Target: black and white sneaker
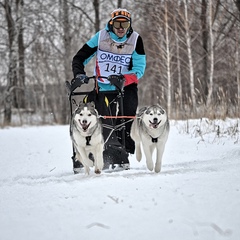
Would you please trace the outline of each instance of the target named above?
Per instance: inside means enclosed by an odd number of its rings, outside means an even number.
[[[129,170],[130,168],[130,164],[128,158],[128,153],[122,148],[117,146],[111,145],[110,145],[104,150],[103,154],[104,164],[104,168],[102,169],[120,170]]]
[[[73,170],[74,174],[79,174],[81,171],[82,173],[82,171],[84,168],[83,164],[79,161],[78,160],[74,160],[73,163]]]
[[[119,167],[122,168],[124,169],[122,170],[129,170],[130,168],[130,163],[125,163],[123,164],[119,164]]]

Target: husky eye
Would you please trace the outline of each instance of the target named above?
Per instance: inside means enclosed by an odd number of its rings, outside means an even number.
[[[82,112],[81,114],[80,112],[80,116],[83,116]]]
[[[88,114],[89,118],[91,115],[92,114]]]

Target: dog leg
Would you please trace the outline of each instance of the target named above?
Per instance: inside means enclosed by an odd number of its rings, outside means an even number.
[[[133,122],[130,133],[130,135],[132,139],[135,143],[135,150],[137,162],[138,161],[140,162],[142,158],[141,148],[141,144],[139,132],[139,128],[137,123],[137,119],[136,118]]]
[[[84,166],[85,174],[88,174],[89,176],[90,169],[84,162],[82,157],[81,157],[80,153],[76,151],[76,159],[80,161],[83,165]]]
[[[150,171],[153,171],[153,162],[152,157],[153,147],[148,145],[147,144],[143,144],[143,149],[145,154],[147,167]],[[146,143],[146,141],[144,142]]]
[[[157,150],[156,161],[155,168],[155,172],[158,173],[161,171],[162,162],[162,158],[165,146],[165,144],[161,142],[159,142],[158,145]]]
[[[90,169],[90,167],[93,167],[93,161],[90,160],[87,155],[84,147],[78,147],[78,149],[80,156],[81,160],[80,160],[82,163],[85,169],[85,173],[89,175]]]
[[[137,161],[139,161],[140,162],[142,158],[141,145],[141,143],[136,141],[135,140],[135,145],[136,157]]]
[[[104,165],[103,158],[103,148],[104,148],[103,144],[99,144],[96,148],[94,152],[95,166],[95,172],[96,174],[100,174],[102,170]]]

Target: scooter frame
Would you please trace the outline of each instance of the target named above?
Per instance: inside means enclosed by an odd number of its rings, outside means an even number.
[[[120,118],[121,122],[120,124],[110,125],[112,126],[103,124],[103,128],[109,128],[113,131],[121,131],[121,147],[125,150],[126,150],[125,145],[125,118],[131,118],[133,117],[124,116],[123,101],[124,94],[124,90],[123,86],[125,82],[120,79],[114,80],[116,81],[113,81],[112,85],[116,86],[116,90],[112,91],[101,91],[102,94],[113,94],[117,96],[119,104],[119,112],[118,116],[101,116],[99,117],[106,118],[111,118],[113,119]],[[94,85],[93,90],[85,91],[79,91],[79,87],[80,89],[83,84],[86,84],[86,82],[82,81],[77,82],[74,80],[72,80],[71,85],[67,80],[66,82],[66,86],[67,88],[70,107],[71,119],[69,120],[72,120],[73,109],[73,105],[76,104],[74,97],[79,96],[86,96],[94,90],[97,90],[97,78],[104,78],[108,79],[108,77],[100,76],[90,76],[92,77],[87,77],[87,83],[91,79],[95,80],[94,81]],[[76,153],[75,154],[74,146],[72,146],[73,149],[73,153],[72,160],[75,161],[75,157]]]

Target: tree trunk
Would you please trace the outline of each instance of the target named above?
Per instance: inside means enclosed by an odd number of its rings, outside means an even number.
[[[99,0],[94,0],[93,2],[94,6],[95,18],[95,32],[98,32],[100,29],[100,25],[99,10]]]
[[[207,109],[210,106],[212,97],[213,87],[213,82],[214,64],[214,57],[213,40],[213,33],[212,26],[213,22],[212,11],[212,0],[209,0],[209,7],[208,5],[209,11],[209,30],[210,50],[210,64],[209,81],[208,91],[207,100]]]
[[[188,59],[189,64],[190,84],[190,88],[192,104],[192,107],[194,114],[196,110],[196,102],[195,91],[194,74],[193,61],[192,57],[191,40],[189,25],[188,8],[188,4],[187,6],[186,0],[184,0],[184,6],[185,22],[186,40],[187,45]]]
[[[239,54],[240,42],[239,34],[240,28],[240,23],[236,34],[236,55],[235,57],[236,61],[235,59],[236,65],[236,70],[237,86],[238,90],[237,92],[237,96],[238,112],[237,110],[238,114],[238,117],[240,117],[240,58]]]
[[[121,8],[122,6],[122,0],[118,0],[117,3],[117,8]]]
[[[23,35],[24,37],[23,22],[23,15],[24,1],[22,0],[17,0],[18,24],[19,31],[18,32],[18,60],[19,64],[18,75],[18,81],[19,90],[17,90],[17,102],[18,108],[25,108],[25,51],[24,42]]]
[[[16,107],[17,103],[16,95],[13,95],[13,91],[11,91],[11,88],[17,85],[17,35],[16,28],[14,20],[12,16],[12,7],[8,0],[5,0],[4,5],[5,12],[5,16],[7,21],[7,26],[9,45],[9,67],[7,77],[7,87],[4,96],[5,97],[4,102],[4,125],[10,125],[11,123],[11,116],[12,112],[11,110],[12,104]]]
[[[12,98],[11,93],[10,91],[5,91],[4,96],[4,122],[4,126],[9,126],[11,124],[12,112],[11,107],[12,103],[12,99],[10,98]]]
[[[12,106],[16,108],[25,108],[24,84],[25,85],[24,46],[23,37],[23,10],[24,0],[17,0],[13,1],[5,0],[3,6],[5,11],[5,15],[7,24],[7,28],[9,45],[9,68],[7,76],[7,87],[5,91],[4,110],[4,125],[10,125],[11,121],[11,110]],[[13,14],[15,14],[16,21],[14,19]],[[11,12],[14,8],[14,13]],[[15,5],[13,8],[13,3]]]
[[[240,13],[240,0],[236,0],[234,1]]]
[[[237,94],[238,113],[238,117],[240,117],[240,55],[239,51],[240,47],[240,39],[239,35],[240,29],[240,21],[237,23],[236,38],[236,54],[235,58],[236,66],[236,71],[237,85],[238,89]],[[238,18],[240,19],[240,0],[235,0],[235,3],[239,11]]]
[[[66,96],[65,85],[65,81],[71,81],[72,77],[71,64],[71,36],[70,29],[71,29],[69,21],[69,9],[68,2],[67,0],[63,0],[62,6],[63,16],[63,35],[64,55],[64,72],[65,76],[63,77],[66,79],[59,79],[60,92],[59,94],[62,98],[59,98],[59,104],[61,109],[59,123],[64,124],[66,124],[68,120],[67,103],[67,97],[65,98],[61,96]]]
[[[181,71],[180,54],[179,40],[178,31],[178,27],[176,17],[174,17],[175,34],[176,38],[176,47],[177,63],[178,80],[178,90],[177,90],[179,101],[179,106],[181,110],[183,107],[182,94],[183,96],[182,89],[182,84]]]
[[[202,0],[202,4],[201,9],[202,9],[201,14],[202,34],[202,38],[203,52],[203,59],[202,82],[201,82],[203,90],[203,99],[205,103],[208,95],[208,39],[207,20],[207,4],[206,0]]]
[[[165,16],[164,14],[165,20],[165,25],[166,43],[166,55],[167,75],[167,107],[168,115],[171,116],[171,89],[172,91],[171,82],[171,77],[170,60],[171,60],[170,51],[169,33],[168,18],[168,14],[167,1],[165,1]]]

